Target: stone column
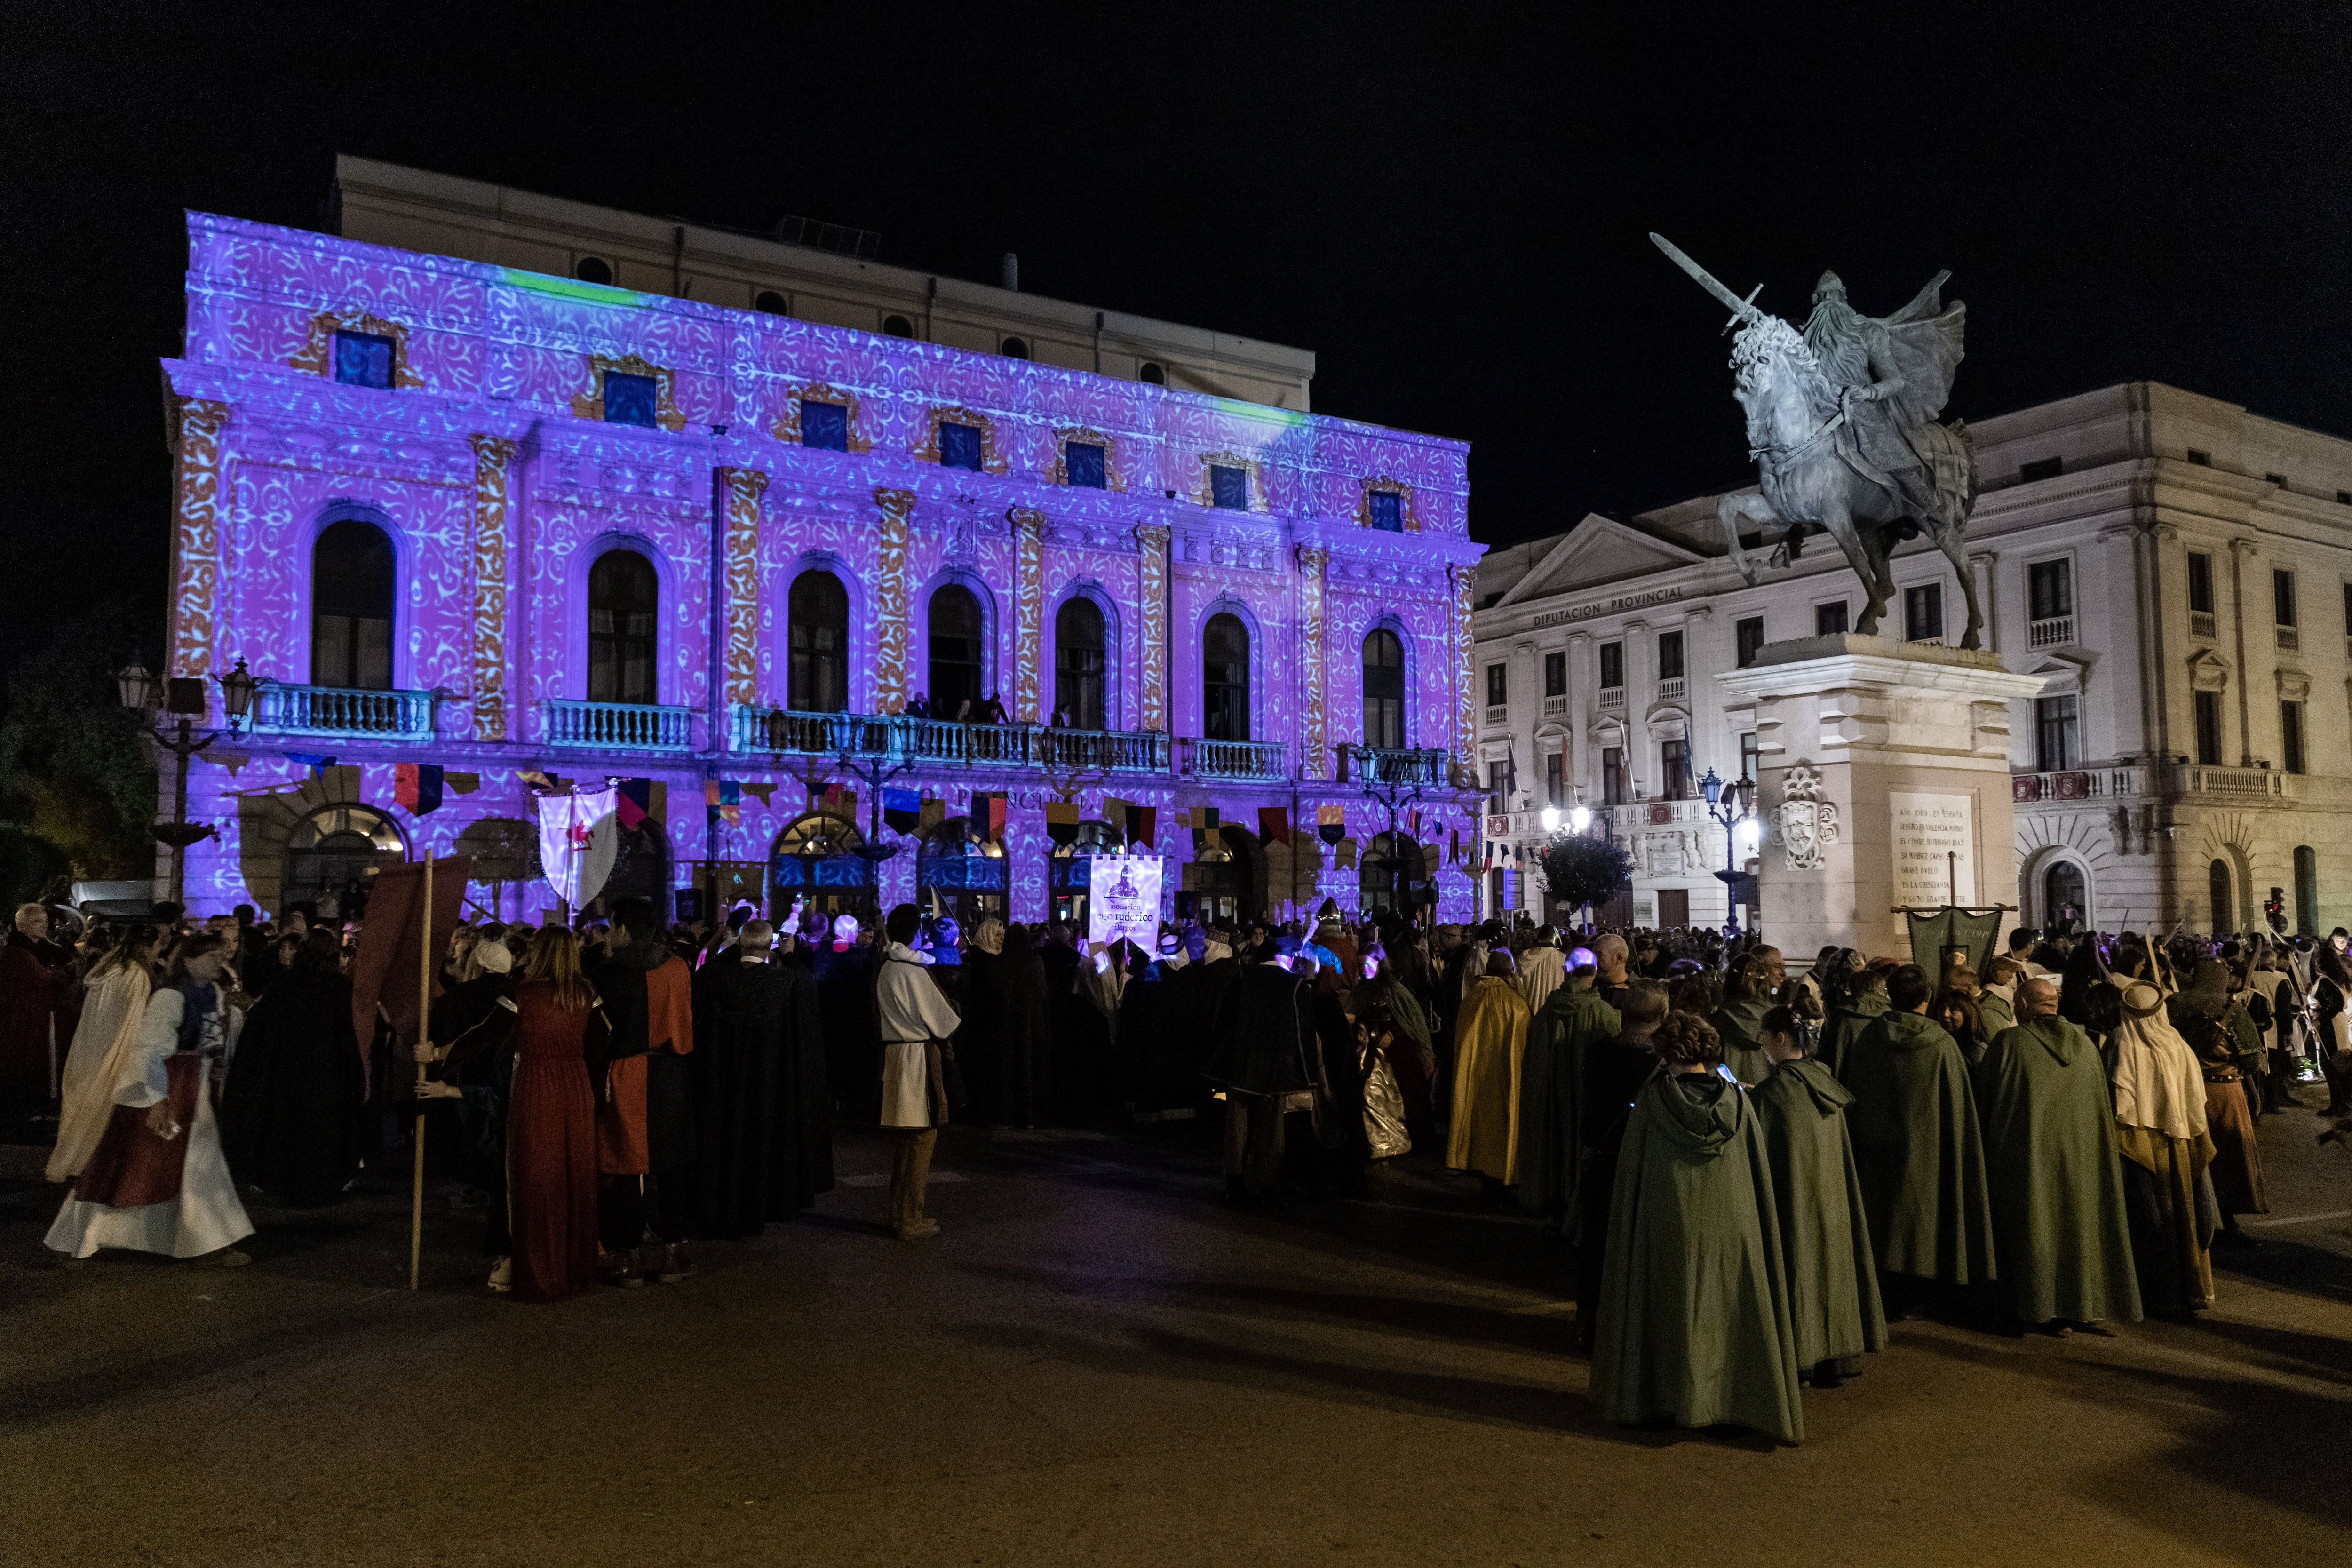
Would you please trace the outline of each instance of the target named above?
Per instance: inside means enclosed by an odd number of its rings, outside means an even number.
[[[760,603],[759,599],[758,540],[761,497],[771,479],[762,470],[723,467],[719,471],[726,495],[724,577],[726,599],[724,622],[726,640],[719,722],[725,726],[727,707],[755,704],[758,700]]]
[[[221,435],[230,419],[230,406],[225,402],[190,398],[179,405],[175,485],[175,514],[172,552],[173,600],[167,675],[202,679],[212,673],[218,585],[222,463]]]
[[[472,546],[473,587],[471,668],[473,735],[478,741],[501,742],[508,738],[508,536],[510,467],[520,444],[511,438],[476,432],[469,438],[476,460]]]
[[[1165,732],[1169,728],[1169,650],[1168,646],[1170,528],[1163,524],[1143,524],[1134,530],[1139,548],[1139,595],[1141,618],[1139,727],[1144,731]]]
[[[1047,521],[1044,514],[1034,509],[1015,509],[1008,515],[1013,530],[1015,560],[1014,590],[1015,651],[1013,722],[1024,724],[1040,723],[1043,626],[1042,536]]]
[[[1984,648],[1997,653],[1999,648],[1998,589],[1996,571],[1999,552],[1995,551],[1975,551],[1968,555],[1976,598],[1983,621],[1981,635]],[[2031,620],[2031,603],[2026,607]]]
[[[1624,671],[1624,751],[1629,792],[1643,799],[1653,798],[1659,793],[1657,759],[1650,754],[1648,712],[1655,699],[1656,657],[1651,625],[1646,620],[1635,619],[1626,624],[1622,634]]]
[[[1593,717],[1591,690],[1596,675],[1591,634],[1580,631],[1570,634],[1567,649],[1569,704],[1568,725],[1571,746],[1567,772],[1572,793],[1580,792],[1589,808],[1598,805],[1591,773],[1594,748],[1586,743]]]
[[[1454,720],[1453,746],[1458,759],[1475,766],[1479,693],[1474,688],[1475,642],[1473,623],[1476,576],[1475,564],[1458,564],[1449,568],[1454,593],[1452,669]]]
[[[1327,549],[1301,545],[1297,551],[1300,635],[1301,752],[1298,777],[1316,780],[1328,779],[1328,726],[1325,624]]]
[[[2241,748],[2240,768],[2251,768],[2255,764],[2250,698],[2252,667],[2248,651],[2246,594],[2244,578],[2260,550],[2255,539],[2242,536],[2230,539],[2231,584],[2236,658],[2234,676],[2240,721]]]
[[[914,491],[878,488],[873,492],[879,510],[876,580],[873,593],[877,650],[873,700],[875,711],[887,714],[902,711],[908,693],[909,637],[907,570],[911,513],[917,499]]]

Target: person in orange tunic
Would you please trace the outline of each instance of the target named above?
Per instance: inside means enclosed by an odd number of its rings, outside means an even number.
[[[692,1079],[685,1058],[693,1049],[692,971],[661,942],[651,904],[644,899],[627,899],[616,906],[608,954],[593,977],[612,1024],[609,1042],[599,1042],[606,1073],[598,1105],[599,1170],[603,1176],[602,1226],[606,1282],[625,1287],[643,1284],[649,1277],[664,1284],[677,1283],[698,1271],[685,1247],[694,1226],[695,1130]]]

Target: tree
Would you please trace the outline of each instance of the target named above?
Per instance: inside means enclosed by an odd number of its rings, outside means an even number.
[[[151,826],[156,816],[157,776],[143,742],[138,716],[120,707],[114,670],[146,651],[127,607],[110,605],[64,626],[45,647],[21,658],[7,674],[5,710],[0,710],[0,821],[34,841],[0,857],[0,874],[46,879],[61,866],[89,879],[134,878],[152,873],[155,853]],[[37,896],[41,889],[28,884],[0,894],[11,902]]]
[[[1538,854],[1551,898],[1558,903],[1571,909],[1583,909],[1606,902],[1617,893],[1630,887],[1633,866],[1631,855],[1612,840],[1561,831],[1554,835]]]

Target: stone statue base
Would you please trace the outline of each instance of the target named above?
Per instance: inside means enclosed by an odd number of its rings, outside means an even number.
[[[1851,946],[1868,955],[1910,955],[1908,927],[1897,908],[2015,904],[2018,893],[2011,783],[2011,705],[2037,695],[2043,678],[2011,674],[1992,653],[1842,634],[1765,645],[1749,666],[1717,675],[1735,725],[1753,715],[1760,766],[1757,809],[1765,829],[1759,867],[1761,930],[1795,969],[1809,967],[1822,946]]]

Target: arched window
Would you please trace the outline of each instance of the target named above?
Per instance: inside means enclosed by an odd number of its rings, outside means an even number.
[[[2210,905],[2210,922],[2207,931],[2214,936],[2227,935],[2234,929],[2233,904],[2230,869],[2225,860],[2215,858],[2209,865],[2209,891]]]
[[[790,590],[788,608],[790,647],[788,705],[793,711],[830,713],[846,711],[846,640],[849,607],[844,585],[831,571],[812,568],[796,577]]]
[[[1055,618],[1055,676],[1054,710],[1055,721],[1078,729],[1098,731],[1107,728],[1105,710],[1106,648],[1104,621],[1099,606],[1085,597],[1074,597],[1062,605]]]
[[[650,705],[657,700],[656,678],[658,584],[653,565],[645,556],[632,550],[614,550],[598,558],[589,577],[588,699],[594,701]]]
[[[899,338],[911,339],[915,334],[913,323],[905,315],[892,314],[884,318],[882,330],[885,334]]]
[[[782,293],[774,290],[761,290],[755,297],[754,309],[760,312],[781,316],[788,316],[790,312],[787,300]]]
[[[1378,750],[1402,750],[1404,746],[1403,660],[1401,641],[1389,628],[1376,628],[1367,637],[1362,647],[1363,723],[1364,745]]]
[[[962,716],[967,700],[977,709],[983,696],[984,624],[979,602],[969,589],[952,582],[940,587],[930,598],[929,611],[929,711],[932,716],[950,720]]]
[[[2071,859],[2053,860],[2043,874],[2043,926],[2056,934],[2084,929],[2089,919],[2088,900],[2082,868]]]
[[[1024,340],[1014,336],[1009,336],[1003,339],[1001,352],[1004,357],[1024,360],[1031,358],[1030,349]]]
[[[611,285],[614,277],[609,262],[593,256],[583,256],[575,265],[575,276],[582,280],[599,285]]]
[[[1203,646],[1203,734],[1210,740],[1244,742],[1250,740],[1250,651],[1248,632],[1238,617],[1229,613],[1220,613],[1210,619],[1205,629]]]
[[[312,552],[313,623],[310,684],[332,688],[383,690],[392,688],[392,632],[394,594],[394,551],[383,529],[364,521],[349,519],[332,523],[319,535]]]

